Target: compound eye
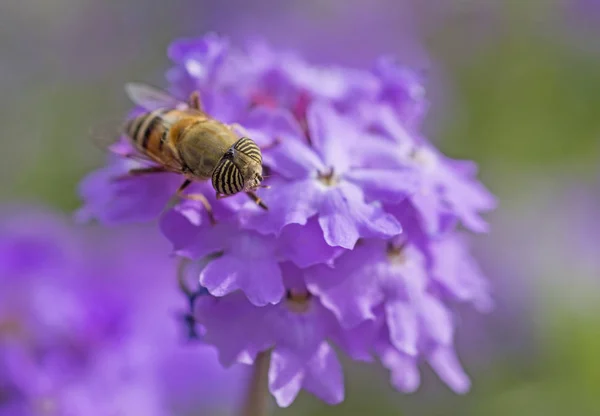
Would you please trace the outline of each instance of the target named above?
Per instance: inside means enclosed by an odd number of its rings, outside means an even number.
[[[231,195],[243,190],[244,182],[242,174],[232,161],[224,158],[219,164],[213,173],[212,178],[213,188],[219,193],[225,195]]]

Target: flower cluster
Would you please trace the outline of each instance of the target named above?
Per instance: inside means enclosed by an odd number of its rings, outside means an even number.
[[[158,415],[170,415],[223,404],[225,399],[239,394],[242,380],[240,371],[224,372],[212,350],[184,343],[186,338],[177,322],[180,297],[169,276],[173,273],[172,261],[165,254],[164,244],[154,242],[148,232],[140,230],[118,233],[118,240],[97,230],[74,230],[56,216],[27,209],[19,213],[6,213],[0,220],[0,357],[0,414],[5,415]]]
[[[489,228],[479,214],[496,206],[493,196],[475,179],[476,167],[472,162],[452,160],[440,153],[418,130],[428,106],[420,77],[384,57],[369,71],[330,66],[314,67],[293,53],[275,53],[262,43],[251,43],[245,50],[231,49],[226,39],[210,34],[204,38],[176,41],[168,51],[175,65],[167,73],[170,93],[183,101],[194,91],[199,91],[207,113],[224,123],[235,123],[262,148],[267,188],[257,192],[269,208],[266,212],[243,195],[216,201],[210,183],[197,183],[193,192],[203,192],[214,208],[216,224],[212,225],[201,203],[182,199],[167,210],[166,205],[182,179],[173,174],[154,174],[117,182],[109,180],[113,175],[126,172],[133,162],[114,157],[109,166],[88,176],[81,189],[85,204],[79,214],[109,223],[143,221],[160,215],[160,230],[173,244],[176,254],[203,262],[198,278],[207,295],[197,299],[196,318],[203,327],[203,341],[217,347],[221,361],[227,366],[235,362],[252,363],[259,352],[270,350],[269,388],[280,406],[289,406],[302,388],[330,403],[340,403],[344,396],[342,369],[333,345],[357,361],[379,359],[391,372],[393,385],[403,392],[412,392],[419,386],[419,363],[425,360],[455,392],[466,392],[470,385],[452,347],[456,323],[453,306],[463,301],[483,311],[491,307],[489,289],[456,226],[483,233]]]

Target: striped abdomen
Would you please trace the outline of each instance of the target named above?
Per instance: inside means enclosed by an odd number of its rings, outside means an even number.
[[[137,117],[130,120],[125,127],[125,131],[134,144],[141,152],[160,155],[165,144],[168,138],[169,129],[163,121],[163,117],[170,111],[167,109],[160,109]]]

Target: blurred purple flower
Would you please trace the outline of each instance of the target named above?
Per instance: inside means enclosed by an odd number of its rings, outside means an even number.
[[[591,23],[598,22],[600,18],[600,1],[596,0],[573,0],[570,2],[571,10],[575,12],[579,18],[584,20],[582,21]]]
[[[173,262],[168,258],[164,244],[155,243],[148,232],[137,230],[112,235],[89,229],[75,230],[53,215],[26,209],[19,212],[5,213],[0,222],[0,382],[0,414],[6,414],[119,415],[131,414],[168,415],[178,409],[193,409],[224,405],[239,393],[240,371],[221,369],[213,352],[203,346],[183,344],[185,339],[176,316],[179,299],[175,279],[164,278],[173,275]]]
[[[252,7],[247,7],[238,0],[227,0],[208,4],[202,10],[209,15],[214,28],[220,32],[231,34],[232,38],[236,41],[242,42],[250,37],[263,36],[278,47],[298,49],[317,62],[327,62],[332,60],[348,65],[357,65],[369,62],[382,53],[393,51],[412,64],[417,64],[425,59],[425,53],[418,41],[416,24],[417,18],[413,12],[413,0],[376,0],[367,4],[359,0],[318,2],[288,1],[284,3],[261,0],[254,1]],[[243,13],[231,13],[232,9],[243,10]]]
[[[598,54],[599,50],[597,39],[600,27],[600,1],[596,0],[568,0],[553,7],[548,14],[548,18],[544,19],[542,28],[542,34],[550,38],[552,42],[566,46],[577,53],[589,54],[594,57]]]
[[[160,219],[161,230],[173,245],[175,253],[196,261],[198,280],[208,294],[198,299],[195,314],[203,330],[203,341],[216,346],[222,363],[253,363],[260,351],[271,350],[269,388],[280,406],[289,406],[302,388],[331,404],[343,401],[342,375],[333,344],[356,360],[372,361],[376,355],[391,372],[393,384],[402,391],[414,391],[419,385],[418,363],[426,360],[453,390],[465,393],[470,383],[454,353],[455,305],[463,302],[484,311],[491,307],[490,290],[456,230],[458,223],[477,233],[488,229],[480,214],[493,208],[496,200],[477,180],[474,163],[448,159],[418,133],[427,105],[420,77],[384,58],[371,71],[311,65],[295,54],[275,52],[259,42],[242,51],[232,48],[227,41],[212,34],[200,39],[177,41],[168,49],[175,66],[167,72],[170,93],[182,100],[198,89],[208,113],[225,123],[237,122],[261,146],[270,189],[257,192],[270,208],[266,212],[241,195],[217,201],[209,183],[196,183],[193,192],[203,192],[212,204],[218,224],[212,225],[200,202],[178,200]],[[95,217],[104,223],[144,221],[149,218],[149,210],[160,215],[160,204],[177,186],[170,175],[159,175],[131,179],[131,189],[124,194],[107,177],[84,181],[82,188],[84,198],[83,217]],[[128,163],[113,157],[106,170],[124,171]]]

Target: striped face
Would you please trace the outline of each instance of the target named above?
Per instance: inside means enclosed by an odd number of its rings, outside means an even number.
[[[259,147],[251,140],[247,138],[241,138],[230,148],[220,161],[212,175],[212,180],[213,186],[219,194],[228,195],[232,195],[238,192],[252,190],[259,186],[262,179],[262,156]]]

